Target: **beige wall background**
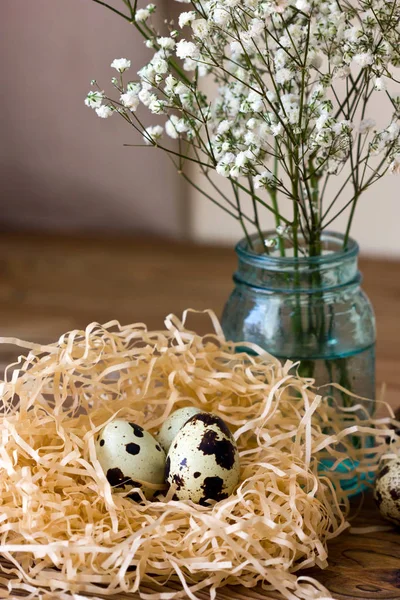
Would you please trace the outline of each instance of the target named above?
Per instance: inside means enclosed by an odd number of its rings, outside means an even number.
[[[175,174],[167,157],[151,148],[124,148],[123,143],[141,143],[139,136],[118,115],[103,121],[83,103],[93,77],[105,88],[115,72],[109,65],[114,58],[127,57],[132,58],[132,77],[151,55],[130,25],[104,8],[88,0],[1,0],[0,5],[0,52],[2,57],[0,103],[0,174],[2,206],[0,227],[10,229],[23,228],[53,230],[78,229],[93,230],[146,231],[178,237],[183,229],[182,220],[180,180]],[[145,118],[151,121],[152,117],[149,113]],[[161,5],[160,20],[164,17]]]

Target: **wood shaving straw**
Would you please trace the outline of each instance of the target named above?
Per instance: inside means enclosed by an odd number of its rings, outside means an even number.
[[[376,472],[379,458],[388,449],[386,436],[396,436],[389,426],[392,415],[389,408],[387,418],[371,419],[363,408],[342,410],[314,393],[311,380],[299,378],[292,363],[282,364],[253,344],[241,344],[257,355],[236,352],[236,345],[225,340],[216,317],[209,312],[216,333],[202,338],[188,329],[174,315],[166,319],[166,331],[148,331],[143,324],[122,326],[115,320],[102,326],[94,322],[83,331],[68,332],[55,344],[43,346],[2,338],[0,342],[27,348],[26,356],[7,368],[1,386],[0,451],[0,552],[3,557],[0,580],[0,598],[16,597],[22,592],[31,597],[81,598],[80,594],[110,595],[120,592],[139,592],[143,600],[169,600],[180,597],[195,599],[198,591],[207,589],[213,600],[218,587],[226,584],[261,585],[264,590],[279,590],[287,600],[332,597],[316,580],[295,575],[299,569],[316,565],[324,569],[327,563],[327,542],[347,528],[348,497],[337,482],[347,476],[320,470],[321,459],[331,458],[336,465],[351,457],[359,477]],[[234,433],[241,455],[241,481],[233,496],[207,507],[171,500],[171,490],[153,502],[134,503],[123,490],[112,490],[97,460],[95,449],[96,435],[105,424],[115,417],[131,420],[155,434],[172,410],[192,404],[222,416]],[[362,441],[358,450],[351,443],[355,436]],[[375,436],[373,451],[365,442]]]

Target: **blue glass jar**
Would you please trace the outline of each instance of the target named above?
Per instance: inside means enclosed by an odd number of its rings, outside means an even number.
[[[375,396],[375,320],[371,303],[361,288],[361,275],[358,269],[359,246],[351,238],[343,251],[343,236],[335,233],[324,233],[321,239],[321,255],[292,257],[289,246],[282,257],[282,248],[277,247],[268,254],[258,254],[245,239],[238,243],[236,250],[239,259],[238,268],[234,276],[235,287],[225,307],[222,318],[222,326],[227,339],[235,341],[252,341],[282,360],[289,359],[302,362],[299,371],[302,376],[315,378],[317,386],[334,382],[358,395],[373,400]],[[341,405],[350,406],[354,401],[349,394],[332,387],[326,387],[323,392],[334,396]],[[276,238],[276,232],[265,232],[265,239]],[[364,405],[373,413],[373,402],[367,401]],[[257,236],[253,236],[251,240],[253,247],[257,246]]]

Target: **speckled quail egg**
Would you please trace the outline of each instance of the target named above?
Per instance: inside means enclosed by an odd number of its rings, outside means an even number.
[[[124,420],[117,419],[108,423],[100,433],[96,445],[97,458],[111,486],[115,488],[129,489],[133,487],[141,488],[145,496],[150,499],[155,491],[136,480],[140,480],[154,484],[164,484],[166,454],[156,439],[148,432],[138,425]],[[136,500],[140,501],[140,494],[134,493],[130,496]]]
[[[175,438],[167,456],[166,469],[166,478],[168,483],[175,486],[175,494],[173,499],[182,500],[188,500],[207,506],[210,500],[220,501],[230,495],[239,481],[240,469],[238,448],[229,429],[221,418],[213,414],[203,412],[195,415],[187,421]]]
[[[400,526],[400,456],[386,462],[379,472],[375,480],[374,495],[375,500],[381,513],[384,518]]]
[[[167,454],[169,450],[172,442],[180,430],[189,419],[196,414],[203,411],[198,408],[191,406],[187,406],[179,409],[173,412],[164,422],[158,434],[157,439]]]

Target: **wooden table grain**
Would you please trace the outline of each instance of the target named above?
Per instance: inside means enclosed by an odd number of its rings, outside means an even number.
[[[231,276],[237,261],[233,249],[208,247],[157,239],[129,239],[106,235],[95,238],[72,236],[3,233],[0,237],[0,336],[18,337],[40,342],[54,341],[66,330],[82,328],[92,321],[104,322],[117,318],[121,323],[144,322],[151,328],[162,328],[165,316],[172,312],[179,315],[188,307],[200,310],[212,308],[218,316],[232,287]],[[400,530],[393,530],[370,534],[345,533],[330,544],[328,569],[310,569],[304,574],[314,576],[330,589],[336,600],[400,600]],[[386,259],[365,259],[359,261],[364,277],[364,288],[374,304],[378,329],[377,362],[377,389],[385,389],[385,398],[394,408],[400,404],[400,263]],[[229,598],[263,600],[280,597],[275,594],[270,595],[258,589],[251,590],[230,587],[221,589],[217,600],[225,600]],[[352,524],[354,528],[383,523],[368,496],[359,514]],[[0,360],[3,365],[15,359],[18,353],[13,346],[1,346]],[[209,331],[209,323],[205,317],[192,317],[190,325],[202,333]],[[208,598],[205,592],[197,594],[201,598]],[[121,593],[120,598],[135,598]]]

